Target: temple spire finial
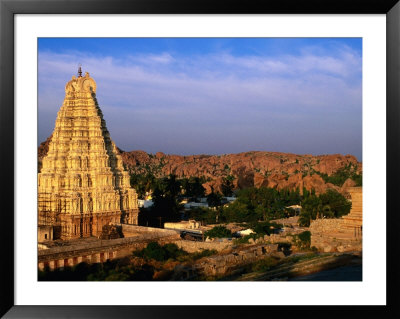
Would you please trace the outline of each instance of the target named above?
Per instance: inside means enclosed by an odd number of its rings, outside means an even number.
[[[78,77],[82,77],[82,73],[81,64],[79,64],[78,73]]]

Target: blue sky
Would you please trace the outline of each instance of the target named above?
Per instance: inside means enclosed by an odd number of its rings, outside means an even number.
[[[143,150],[150,153],[161,151],[170,154],[218,154],[235,153],[254,150],[287,152],[301,154],[352,154],[362,161],[362,39],[356,38],[125,38],[39,38],[38,43],[38,82],[39,86],[38,112],[39,120],[38,143],[44,141],[52,132],[57,114],[65,95],[64,86],[76,73],[79,62],[84,72],[88,71],[97,83],[97,97],[112,138],[119,147],[125,150]]]

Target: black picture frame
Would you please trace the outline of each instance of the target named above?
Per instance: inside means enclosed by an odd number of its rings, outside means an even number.
[[[355,317],[368,316],[399,317],[398,295],[399,277],[395,261],[399,240],[395,228],[400,224],[396,206],[397,192],[396,183],[399,179],[398,166],[400,160],[398,142],[400,131],[399,121],[400,115],[400,5],[397,0],[292,0],[225,2],[221,1],[139,0],[134,1],[124,0],[54,0],[50,1],[30,0],[0,0],[0,17],[1,21],[0,56],[1,62],[0,81],[1,179],[3,185],[8,185],[1,191],[2,205],[0,235],[1,241],[0,314],[6,318],[124,318],[189,317],[193,318],[216,317],[245,317],[262,315],[279,317],[321,315],[339,317]],[[387,197],[386,207],[387,233],[387,306],[280,306],[266,306],[27,306],[15,305],[14,270],[14,164],[14,26],[15,14],[47,14],[53,14],[205,14],[376,14],[386,14],[387,32],[387,99],[386,112],[387,136],[386,141]]]

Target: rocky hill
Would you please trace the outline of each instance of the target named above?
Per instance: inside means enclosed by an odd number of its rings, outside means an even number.
[[[150,168],[159,176],[174,174],[179,177],[204,176],[208,182],[203,185],[209,193],[212,186],[216,190],[220,190],[223,179],[233,175],[235,188],[256,187],[264,186],[269,187],[275,187],[279,189],[287,188],[292,189],[304,187],[309,190],[313,188],[319,193],[323,193],[329,188],[334,188],[340,191],[342,187],[336,186],[330,183],[326,183],[321,175],[325,174],[330,175],[347,166],[351,165],[358,174],[362,171],[362,165],[354,156],[341,154],[316,156],[269,152],[248,152],[236,154],[212,155],[194,155],[190,156],[168,155],[162,153],[148,154],[142,151],[133,151],[129,152],[122,152],[122,157],[126,166],[131,172],[142,173],[144,168]],[[354,185],[354,181],[350,179],[345,182],[345,187]]]
[[[333,188],[343,192],[346,187],[355,185],[354,179],[348,178],[343,185],[338,186],[328,182],[326,177],[331,176],[343,168],[350,168],[354,174],[362,174],[362,163],[358,162],[355,156],[349,155],[300,155],[284,153],[256,151],[234,154],[212,155],[194,155],[188,156],[170,155],[159,152],[155,154],[149,154],[143,151],[133,151],[127,152],[120,150],[125,166],[131,173],[142,174],[150,172],[159,178],[173,173],[179,178],[195,176],[204,177],[207,182],[203,184],[208,194],[212,187],[219,192],[224,179],[228,177],[233,180],[234,188],[239,189],[253,186],[258,187],[263,186],[281,189],[287,188],[292,189],[315,189],[316,193],[323,193],[329,188]],[[41,160],[47,152],[50,136],[46,141],[41,144],[38,151],[39,161],[39,168]]]

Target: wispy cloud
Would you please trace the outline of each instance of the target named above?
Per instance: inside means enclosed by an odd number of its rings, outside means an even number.
[[[164,52],[165,53],[155,54],[149,54],[133,55],[128,57],[132,62],[146,65],[153,64],[159,65],[160,64],[167,64],[171,63],[175,61],[171,54]]]
[[[284,139],[293,129],[293,125],[305,128],[304,137],[315,135],[314,144],[323,145],[324,136],[320,124],[330,127],[333,122],[338,128],[336,132],[330,132],[326,139],[343,138],[343,132],[348,132],[347,126],[352,125],[357,134],[361,131],[361,77],[362,59],[356,52],[346,47],[340,47],[335,51],[321,54],[318,50],[306,49],[299,55],[268,56],[258,55],[246,55],[236,56],[230,53],[182,56],[167,52],[156,54],[132,54],[123,58],[89,55],[82,52],[55,53],[48,51],[39,52],[39,114],[54,114],[54,120],[63,98],[65,84],[76,71],[78,63],[82,64],[84,71],[89,71],[97,83],[99,103],[103,110],[113,139],[125,149],[137,149],[138,140],[148,140],[154,130],[170,136],[180,147],[169,152],[184,153],[193,148],[190,140],[185,140],[184,136],[196,136],[203,141],[212,138],[209,133],[218,127],[220,143],[221,154],[240,150],[223,148],[228,136],[237,140],[240,145],[246,144],[244,137],[248,137],[248,145],[257,144],[259,149],[266,149],[279,144],[279,138],[291,147],[302,140],[301,134],[291,135],[291,143]],[[169,151],[158,141],[148,143],[148,151]],[[52,132],[43,131],[38,134],[43,139]],[[203,148],[197,152],[208,153]],[[219,152],[216,148],[208,152]],[[176,125],[181,129],[176,132]],[[244,128],[250,132],[243,133]]]

